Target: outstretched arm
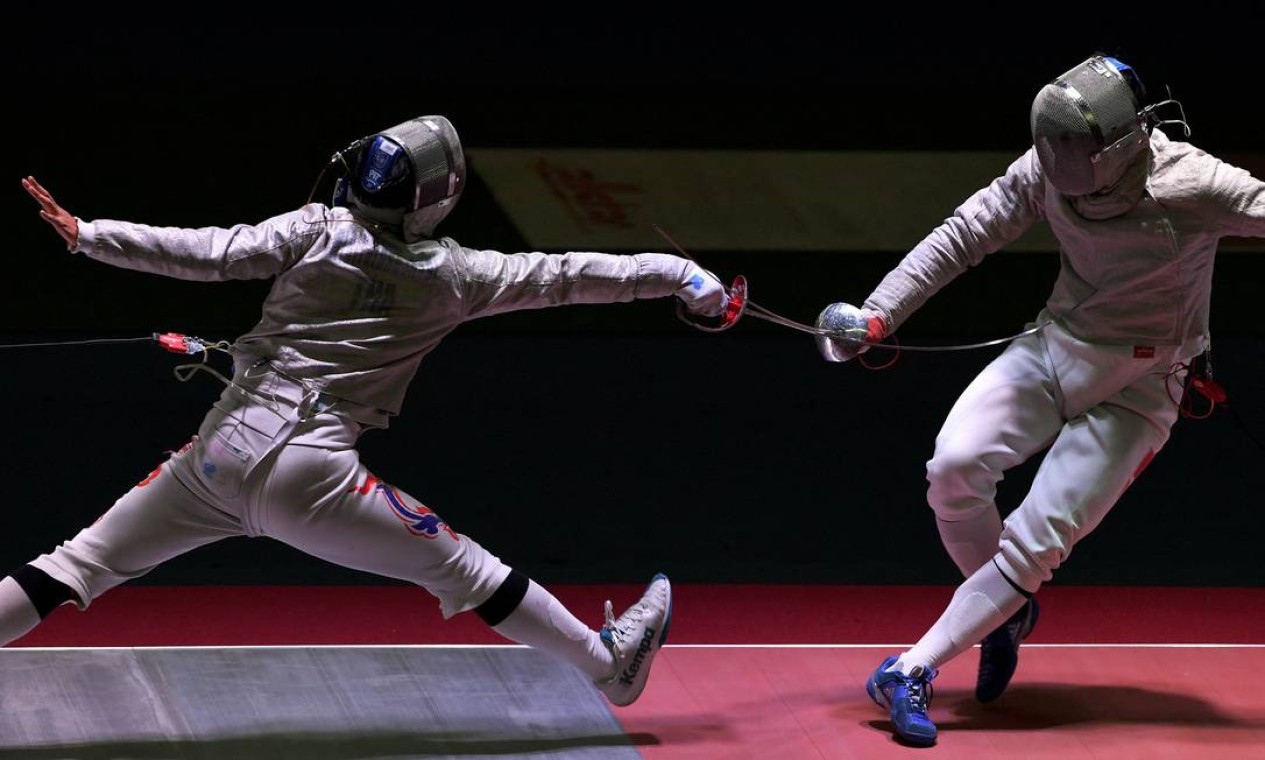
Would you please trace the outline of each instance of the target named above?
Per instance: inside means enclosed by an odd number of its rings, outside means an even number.
[[[59,205],[52,196],[33,176],[22,178],[22,186],[40,206],[40,215],[62,237],[71,251],[114,266],[180,279],[206,281],[237,279],[260,279],[274,276],[300,258],[325,231],[329,221],[324,206],[312,204],[253,225],[239,224],[228,228],[212,227],[196,228],[160,227],[115,220],[81,220]]]
[[[1211,194],[1222,210],[1219,232],[1225,236],[1265,238],[1265,181],[1260,180],[1244,169],[1219,161],[1214,166],[1209,185]]]
[[[468,319],[513,311],[571,304],[611,303],[676,295],[691,313],[709,316],[720,314],[725,308],[727,296],[724,287],[716,277],[691,261],[671,254],[643,253],[630,255],[588,252],[553,254],[534,252],[509,254],[464,248],[459,250],[462,257],[463,287]]]
[[[36,200],[40,207],[40,217],[46,221],[63,239],[67,244],[68,248],[73,249],[77,246],[79,231],[78,219],[57,203],[49,192],[31,175],[21,180],[22,187]]]
[[[887,333],[895,332],[907,318],[937,292],[965,271],[1018,238],[1044,215],[1044,180],[1035,151],[1031,148],[1009,166],[1006,172],[963,202],[948,218],[922,240],[878,285],[861,306],[867,313],[881,317]]]
[[[1011,163],[1004,174],[971,196],[948,218],[930,233],[887,274],[859,308],[847,302],[829,304],[819,315],[816,326],[834,332],[832,336],[818,336],[818,349],[826,360],[834,362],[845,362],[868,350],[868,344],[876,343],[892,333],[933,295],[966,270],[1020,236],[1044,214],[1042,195],[1044,182],[1034,150],[1030,150]]]

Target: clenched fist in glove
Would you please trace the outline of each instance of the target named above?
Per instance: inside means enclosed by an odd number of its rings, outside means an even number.
[[[847,303],[838,302],[828,305],[818,317],[815,324],[817,328],[830,331],[831,335],[817,335],[816,340],[819,350],[825,359],[832,362],[845,362],[869,350],[870,344],[879,342],[886,335],[886,327],[881,317]]]
[[[687,310],[691,313],[706,316],[716,316],[721,314],[727,306],[728,298],[724,285],[713,275],[699,267],[691,267],[687,272],[685,280],[674,294],[685,304]]]

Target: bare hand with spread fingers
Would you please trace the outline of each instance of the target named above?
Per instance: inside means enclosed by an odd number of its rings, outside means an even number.
[[[32,176],[28,176],[21,181],[22,186],[41,206],[40,215],[66,242],[69,247],[73,249],[77,245],[79,232],[77,219],[54,200],[50,193]]]

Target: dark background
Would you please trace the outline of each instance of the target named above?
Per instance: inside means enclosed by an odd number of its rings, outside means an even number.
[[[831,150],[1025,150],[1029,143],[1026,111],[1039,86],[1097,50],[1120,55],[1160,94],[1167,85],[1185,106],[1196,143],[1217,155],[1263,154],[1260,42],[1239,29],[1256,23],[1197,10],[1142,21],[1105,6],[1023,21],[963,12],[931,20],[906,10],[795,17],[779,8],[780,20],[672,22],[631,17],[588,24],[502,23],[377,6],[341,9],[329,22],[196,18],[167,25],[26,10],[6,24],[7,232],[0,344],[141,337],[168,330],[227,340],[253,325],[267,282],[187,283],[118,270],[67,254],[17,182],[32,173],[74,214],[189,227],[254,222],[330,193],[319,169],[347,141],[422,113],[444,113],[457,125],[466,147],[576,147]],[[926,507],[923,467],[941,420],[959,391],[998,350],[905,354],[885,372],[823,362],[808,336],[749,318],[720,335],[698,332],[678,321],[668,300],[510,314],[465,325],[424,362],[399,419],[362,440],[367,464],[540,582],[637,582],[662,569],[681,582],[953,583],[956,579]],[[0,439],[8,497],[0,511],[0,568],[13,567],[74,534],[190,436],[220,386],[206,375],[181,384],[170,373],[181,357],[138,343],[0,349],[6,424]],[[1260,547],[1264,345],[1259,304],[1265,253],[1222,254],[1214,294],[1215,369],[1231,400],[1205,421],[1180,420],[1168,447],[1055,578],[1061,583],[1260,585],[1265,579]],[[1041,306],[1055,275],[1056,255],[999,253],[943,291],[900,330],[906,344],[974,342],[1014,334]],[[860,303],[900,254],[694,251],[714,271],[748,276],[756,300],[806,322],[832,300]],[[381,580],[319,563],[268,540],[236,539],[173,560],[139,583],[375,583]],[[476,161],[468,191],[441,231],[470,246],[516,252],[526,245],[479,180]],[[1007,510],[1020,501],[1033,461],[1004,480],[998,502]]]

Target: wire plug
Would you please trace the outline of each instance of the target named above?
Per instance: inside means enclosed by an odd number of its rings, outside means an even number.
[[[174,353],[189,354],[202,353],[206,351],[205,343],[200,339],[177,333],[167,332],[169,333],[154,333],[153,338],[166,350]]]

